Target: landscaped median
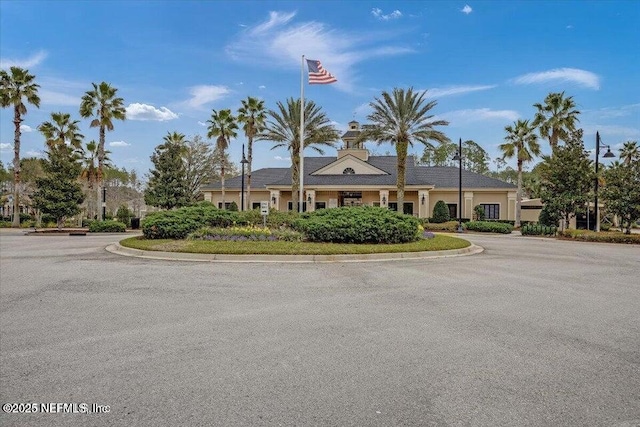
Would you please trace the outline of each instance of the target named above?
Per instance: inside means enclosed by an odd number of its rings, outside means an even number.
[[[425,231],[416,218],[380,208],[368,207],[330,209],[306,214],[281,216],[273,211],[265,228],[261,223],[262,218],[252,213],[222,211],[208,204],[201,204],[197,206],[152,214],[143,221],[143,236],[125,239],[111,251],[127,255],[178,259],[176,253],[193,254],[192,259],[213,260],[236,256],[246,261],[251,256],[260,255],[274,261],[274,256],[280,260],[329,261],[341,259],[379,259],[424,258],[430,256],[448,256],[480,252],[481,248],[473,246],[467,241],[453,236],[439,235]]]

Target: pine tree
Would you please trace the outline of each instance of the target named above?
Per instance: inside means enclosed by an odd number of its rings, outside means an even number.
[[[37,188],[33,196],[34,204],[42,213],[52,215],[56,220],[60,229],[65,219],[80,212],[80,205],[84,200],[84,195],[78,179],[81,173],[81,166],[71,147],[61,144],[50,148],[48,152],[48,159],[43,162],[44,176],[36,179]]]
[[[147,189],[145,190],[144,199],[146,204],[166,209],[170,209],[187,205],[189,201],[188,186],[186,176],[186,171],[183,156],[185,149],[185,135],[175,132],[164,137],[164,143],[156,147],[151,159],[156,169],[151,170]]]

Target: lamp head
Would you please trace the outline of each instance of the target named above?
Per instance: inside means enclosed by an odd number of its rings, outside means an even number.
[[[457,151],[453,158],[454,161],[460,161],[462,159],[460,153],[458,152]]]
[[[603,158],[612,158],[616,156],[611,152],[610,147],[611,146],[607,146],[607,151],[603,156]]]

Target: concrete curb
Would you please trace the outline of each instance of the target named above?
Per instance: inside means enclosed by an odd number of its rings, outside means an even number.
[[[106,247],[107,251],[118,255],[148,259],[162,260],[239,263],[315,263],[348,262],[373,262],[440,258],[473,255],[483,252],[485,248],[472,244],[467,248],[452,250],[416,252],[390,253],[364,254],[326,255],[245,255],[211,254],[202,254],[175,252],[147,251],[124,247],[117,242]]]

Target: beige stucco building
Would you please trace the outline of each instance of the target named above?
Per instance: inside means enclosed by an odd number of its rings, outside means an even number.
[[[393,209],[397,208],[396,187],[396,156],[371,156],[362,142],[358,142],[359,125],[356,121],[349,123],[349,129],[342,137],[344,144],[335,157],[304,157],[304,210],[309,211],[326,208],[363,205],[387,207]],[[404,206],[404,212],[423,218],[431,217],[436,202],[442,200],[449,206],[451,217],[456,218],[461,207],[462,218],[472,218],[474,206],[479,205],[484,206],[486,219],[515,219],[516,189],[514,185],[468,171],[462,171],[462,206],[458,207],[459,189],[459,169],[455,167],[430,167],[417,165],[414,156],[408,156],[407,161]],[[291,168],[264,168],[252,172],[251,201],[245,199],[245,209],[259,208],[261,201],[267,201],[271,207],[280,210],[292,210]],[[225,180],[225,204],[235,202],[240,208],[241,198],[241,176]],[[202,188],[205,200],[222,206],[220,182]]]

